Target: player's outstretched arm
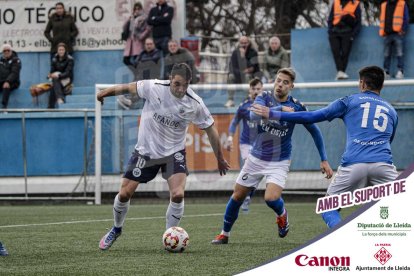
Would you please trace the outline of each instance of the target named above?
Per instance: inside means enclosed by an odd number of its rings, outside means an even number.
[[[229,164],[224,158],[221,147],[221,146],[218,132],[213,123],[213,125],[205,129],[206,132],[208,136],[209,141],[213,149],[215,155],[218,162],[218,167],[220,174],[221,175],[225,175],[228,170],[229,170],[230,166]]]
[[[136,82],[131,82],[133,83],[115,85],[111,87],[101,90],[97,95],[97,100],[101,102],[103,105],[104,99],[105,97],[116,96],[129,93],[131,94],[135,94],[137,93]]]
[[[322,134],[319,128],[316,124],[304,124],[305,127],[309,132],[311,134],[315,144],[317,148],[321,159],[320,167],[322,174],[326,174],[326,178],[329,179],[333,176],[333,171],[330,166],[327,160],[327,158],[324,141]]]
[[[253,113],[264,118],[269,119],[280,120],[298,123],[305,124],[318,122],[326,120],[323,109],[314,111],[310,111],[288,112],[284,112],[280,111],[275,108],[271,108],[257,104],[253,104],[251,108],[251,113]]]

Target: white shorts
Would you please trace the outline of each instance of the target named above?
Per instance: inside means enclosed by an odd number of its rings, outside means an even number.
[[[253,147],[249,144],[241,144],[239,145],[240,151],[241,159],[245,161],[247,158],[249,154],[250,150]]]
[[[394,165],[389,164],[381,162],[376,163],[358,163],[345,167],[339,166],[337,172],[333,179],[328,188],[327,193],[328,195],[332,195],[347,192],[352,192],[357,189],[369,186],[374,185],[380,184],[392,181],[396,179],[398,175],[398,173]]]
[[[278,161],[264,161],[257,158],[249,154],[243,167],[236,181],[236,183],[246,187],[252,187],[257,188],[264,176],[266,183],[273,183],[283,188],[285,187],[288,171],[289,173],[290,160]]]

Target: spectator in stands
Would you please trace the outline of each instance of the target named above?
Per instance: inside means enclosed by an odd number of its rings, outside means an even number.
[[[269,47],[265,54],[264,59],[264,75],[268,83],[273,83],[278,70],[282,68],[286,68],[290,66],[290,60],[288,52],[281,45],[280,39],[276,36],[270,38],[269,43]]]
[[[21,62],[16,52],[12,50],[12,46],[8,44],[4,44],[2,48],[2,55],[0,59],[0,92],[3,92],[2,103],[2,108],[6,109],[8,105],[9,98],[11,91],[19,87],[20,83],[20,78]]]
[[[131,17],[125,22],[123,26],[122,39],[126,41],[124,52],[124,56],[123,61],[125,65],[133,71],[134,66],[133,61],[136,60],[138,55],[143,51],[145,39],[150,35],[151,30],[147,23],[147,15],[144,13],[142,3],[138,2],[134,4],[133,13]]]
[[[337,71],[336,79],[347,79],[350,77],[346,74],[346,70],[349,56],[351,51],[353,40],[359,32],[361,27],[361,16],[360,1],[352,0],[334,0],[328,19],[328,26],[329,42],[333,55]]]
[[[168,41],[171,39],[172,35],[171,23],[174,15],[174,8],[168,5],[165,0],[157,0],[156,6],[151,9],[149,13],[148,19],[148,23],[152,28],[152,34],[156,47],[163,52],[164,57],[168,52]]]
[[[161,61],[162,55],[160,50],[155,47],[155,41],[151,38],[146,38],[145,43],[144,50],[141,52],[136,61],[137,75],[135,76],[136,80],[155,79],[153,78],[162,79],[161,68]]]
[[[191,68],[192,72],[192,78],[191,83],[194,84],[199,81],[199,73],[195,66],[195,59],[192,53],[187,49],[179,46],[178,40],[171,39],[168,43],[168,53],[165,58],[164,75],[164,79],[169,79],[172,69],[175,63],[186,63]]]
[[[405,36],[407,32],[409,24],[409,11],[408,6],[404,0],[388,0],[381,3],[380,24],[380,28],[379,32],[380,36],[384,37],[384,69],[386,74],[386,78],[390,78],[390,69],[392,52],[394,47],[397,58],[397,66],[398,70],[394,78],[400,79],[404,78],[404,64],[403,55]]]
[[[52,82],[52,88],[49,95],[49,101],[48,108],[55,108],[56,101],[59,104],[63,104],[65,100],[65,95],[70,94],[71,92],[71,84],[73,80],[73,76],[74,60],[67,50],[67,46],[63,43],[59,43],[57,46],[57,52],[53,58],[52,61],[50,73],[49,72],[48,77]]]
[[[246,36],[241,36],[239,39],[239,43],[237,48],[233,51],[231,56],[229,68],[229,83],[241,84],[242,83],[247,83],[255,77],[261,79],[262,75],[259,65],[258,58],[258,54],[256,50],[252,48],[249,38]],[[234,106],[234,90],[228,90],[228,100],[225,105],[226,107],[230,107]]]
[[[44,34],[51,44],[51,58],[53,58],[57,51],[57,46],[59,43],[63,43],[67,46],[67,51],[71,56],[73,53],[73,46],[75,42],[75,39],[78,34],[78,28],[76,27],[74,17],[69,13],[65,11],[64,5],[61,1],[55,4],[55,12],[49,16],[49,20],[45,30]]]
[[[163,74],[161,68],[162,58],[162,54],[160,50],[155,47],[154,39],[148,37],[145,41],[144,49],[137,58],[135,65],[135,80],[160,79],[162,79]],[[129,95],[120,95],[117,100],[121,107],[125,109],[129,109],[135,107],[138,102],[138,97],[133,96],[128,94]]]

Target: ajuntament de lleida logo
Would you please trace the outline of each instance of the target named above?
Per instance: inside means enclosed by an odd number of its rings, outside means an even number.
[[[383,219],[387,219],[389,215],[388,210],[388,206],[384,207],[381,206],[380,209],[380,217]]]

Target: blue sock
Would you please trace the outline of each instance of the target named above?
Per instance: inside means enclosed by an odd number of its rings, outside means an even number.
[[[233,225],[236,220],[237,220],[239,212],[240,206],[242,205],[243,201],[241,202],[236,201],[231,197],[227,204],[226,209],[224,216],[224,220],[223,231],[228,232],[230,232]]]
[[[334,227],[341,222],[341,219],[340,214],[338,210],[333,210],[331,211],[325,212],[321,214],[322,217],[328,228],[332,228]]]
[[[256,189],[252,189],[249,194],[248,196],[250,196],[250,199],[252,197]]]
[[[285,208],[284,207],[284,201],[281,197],[276,200],[272,201],[266,201],[266,203],[269,207],[275,211],[278,216],[279,214],[279,216],[283,214]]]
[[[115,233],[119,233],[122,232],[122,227],[117,227],[113,226],[114,231]]]

